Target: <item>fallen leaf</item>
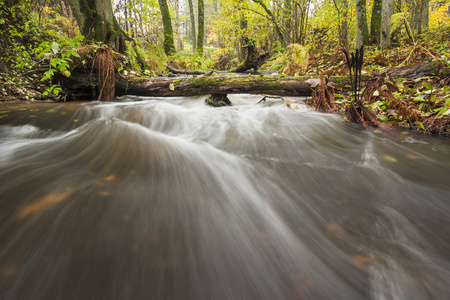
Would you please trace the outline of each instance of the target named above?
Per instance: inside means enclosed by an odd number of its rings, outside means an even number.
[[[389,155],[383,155],[382,158],[387,161],[392,162],[397,162],[397,159]]]
[[[353,257],[354,262],[358,265],[361,265],[366,264],[371,262],[373,260],[370,257],[358,255],[356,254],[354,254]]]
[[[116,177],[115,175],[111,175],[109,176],[108,176],[104,178],[103,179],[107,181],[113,181],[117,178]]]
[[[0,277],[12,277],[16,276],[19,272],[19,268],[15,266],[11,265],[12,266],[8,266],[0,268]]]
[[[68,188],[63,191],[50,194],[43,197],[39,199],[33,203],[26,206],[20,210],[17,216],[18,219],[21,220],[28,217],[34,213],[44,210],[64,200],[73,193],[73,188]]]
[[[344,229],[338,224],[336,223],[331,223],[327,225],[326,230],[328,235],[344,235],[345,233]]]

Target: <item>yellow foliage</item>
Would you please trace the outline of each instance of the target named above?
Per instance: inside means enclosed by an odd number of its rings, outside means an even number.
[[[431,7],[429,13],[429,27],[432,28],[436,28],[446,24],[450,24],[450,4],[446,2],[446,4],[439,7]]]

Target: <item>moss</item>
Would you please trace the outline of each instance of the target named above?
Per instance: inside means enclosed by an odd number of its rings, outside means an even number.
[[[302,74],[306,71],[308,64],[309,56],[306,48],[299,44],[292,44],[287,47],[285,53],[286,61],[286,65],[281,69],[281,73],[288,75]]]

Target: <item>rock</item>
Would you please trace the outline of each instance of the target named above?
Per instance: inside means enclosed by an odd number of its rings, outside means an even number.
[[[226,94],[212,94],[211,97],[206,99],[205,102],[212,106],[217,107],[227,106],[231,106],[231,103]]]

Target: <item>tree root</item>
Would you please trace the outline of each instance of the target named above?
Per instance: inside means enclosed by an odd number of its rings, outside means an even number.
[[[98,49],[94,59],[94,66],[97,70],[99,82],[98,88],[99,92],[98,101],[110,101],[114,99],[115,95],[115,70],[113,57],[113,53],[109,47],[102,47]]]

